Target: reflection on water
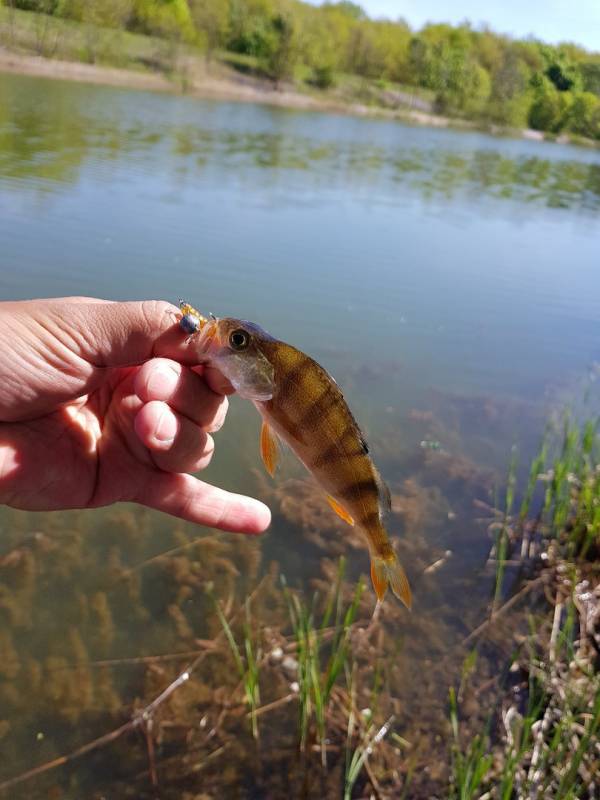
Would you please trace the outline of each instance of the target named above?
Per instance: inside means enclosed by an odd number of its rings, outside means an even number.
[[[412,616],[390,601],[377,628],[355,643],[359,675],[371,687],[376,663],[382,676],[382,714],[395,714],[394,732],[410,743],[409,753],[389,747],[390,771],[416,770],[422,797],[433,792],[432,753],[445,764],[447,686],[459,675],[464,654],[459,644],[484,616],[494,579],[485,566],[493,541],[494,493],[505,472],[510,445],[518,441],[524,457],[534,449],[546,415],[580,382],[600,350],[597,260],[599,239],[600,159],[595,151],[336,116],[312,115],[0,75],[0,296],[83,294],[119,298],[183,296],[204,310],[252,318],[318,357],[338,379],[363,427],[394,500],[389,527],[416,594]],[[339,554],[349,556],[346,595],[368,567],[364,546],[290,462],[274,482],[265,476],[257,456],[258,420],[250,405],[236,402],[221,433],[207,479],[266,499],[275,511],[272,531],[260,541],[202,531],[135,507],[62,514],[0,513],[0,768],[4,778],[65,752],[122,723],[135,707],[153,698],[183,666],[171,655],[211,647],[220,627],[205,590],[210,581],[226,611],[234,611],[255,591],[253,612],[265,629],[263,647],[290,633],[279,573],[294,586],[327,592]],[[216,649],[191,682],[167,704],[160,719],[160,756],[177,774],[163,796],[182,797],[181,774],[197,792],[249,781],[247,796],[276,796],[284,774],[295,796],[325,793],[318,770],[305,774],[296,760],[295,703],[279,707],[268,723],[260,761],[242,718],[227,705],[238,679],[225,649]],[[119,796],[141,797],[147,789],[147,754],[145,742],[130,737],[35,784],[39,796],[89,797],[119,778]],[[291,691],[280,669],[267,664],[263,703]],[[197,767],[216,745],[227,747],[227,762]],[[366,627],[374,604],[370,588],[361,599],[360,622]],[[493,677],[503,644],[480,656]],[[222,710],[225,730],[205,741],[217,709]],[[335,762],[332,785],[340,787],[341,762]],[[163,653],[165,661],[129,661]],[[30,783],[20,796],[33,797]]]
[[[416,130],[384,121],[359,121],[332,117],[328,128],[319,121],[312,127],[310,115],[299,121],[294,113],[285,111],[246,112],[244,122],[256,130],[237,129],[234,111],[221,115],[209,103],[148,97],[138,100],[132,108],[115,90],[94,89],[98,97],[88,104],[89,89],[12,77],[0,78],[0,171],[4,178],[23,179],[34,178],[36,191],[49,188],[45,181],[75,183],[88,159],[117,159],[133,155],[138,162],[148,164],[148,159],[163,159],[169,154],[176,157],[178,173],[200,178],[204,168],[245,170],[255,167],[281,171],[304,170],[316,185],[374,182],[405,185],[425,198],[460,195],[506,199],[555,207],[583,209],[593,212],[600,208],[600,164],[596,153],[543,144],[504,142],[473,134]],[[152,107],[175,102],[179,105],[173,114],[155,118]],[[337,136],[340,126],[353,129],[354,136]]]

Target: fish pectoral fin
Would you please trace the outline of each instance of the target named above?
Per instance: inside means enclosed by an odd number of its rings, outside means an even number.
[[[330,495],[327,495],[327,499],[331,507],[338,516],[350,525],[354,527],[354,520],[350,514]]]
[[[263,421],[261,430],[260,441],[260,450],[262,459],[266,469],[272,478],[276,469],[279,458],[279,446],[276,436],[267,423]]]

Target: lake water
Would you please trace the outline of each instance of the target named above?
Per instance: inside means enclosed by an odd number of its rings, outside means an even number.
[[[394,494],[399,548],[415,590],[410,668],[402,679],[405,692],[414,692],[434,649],[450,646],[484,615],[493,580],[482,571],[492,541],[472,502],[494,502],[494,486],[501,485],[514,443],[525,457],[534,451],[548,412],[578,398],[600,355],[600,151],[554,144],[408,126],[391,121],[312,113],[0,75],[0,299],[87,294],[110,299],[184,298],[206,312],[249,319],[313,355],[338,379],[370,442],[372,452]],[[14,601],[0,604],[7,630],[3,646],[14,653],[15,668],[0,670],[0,693],[11,735],[0,739],[0,768],[5,778],[78,745],[107,728],[97,687],[95,705],[65,716],[69,687],[44,693],[43,681],[33,682],[31,664],[73,649],[76,635],[90,652],[108,659],[163,652],[166,629],[176,647],[159,581],[147,590],[145,622],[130,613],[131,598],[108,590],[96,574],[117,550],[128,569],[199,534],[158,514],[130,508],[83,513],[37,515],[5,511],[0,517],[8,552],[38,532],[77,562],[68,578],[75,598],[96,591],[96,618],[110,607],[112,633],[94,644],[91,620],[82,629],[64,582],[38,553],[33,578],[0,573],[0,587]],[[299,474],[291,462],[273,484],[262,477],[257,456],[258,420],[249,405],[234,403],[206,479],[265,498],[274,508],[274,526],[262,544],[263,564],[275,558],[292,583],[302,584],[320,573],[323,550],[310,536],[316,526],[285,511],[304,489],[285,478]],[[119,676],[115,695],[126,705],[141,695],[144,676]],[[95,762],[82,760],[70,776],[90,789],[99,778]],[[423,577],[424,568],[449,549],[453,555],[434,579]],[[348,549],[352,577],[368,568],[363,550]],[[54,778],[68,797],[80,797],[62,778]],[[237,594],[253,590],[247,577],[238,581]]]

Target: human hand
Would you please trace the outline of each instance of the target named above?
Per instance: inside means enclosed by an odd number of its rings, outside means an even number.
[[[99,507],[120,501],[134,501],[199,524],[244,533],[260,533],[271,522],[269,509],[258,501],[211,486],[186,473],[206,468],[215,447],[210,433],[220,429],[228,406],[223,379],[211,369],[190,369],[194,362],[193,350],[174,321],[175,307],[160,301],[116,303],[88,298],[58,299],[0,303],[0,503],[27,510],[50,510]]]

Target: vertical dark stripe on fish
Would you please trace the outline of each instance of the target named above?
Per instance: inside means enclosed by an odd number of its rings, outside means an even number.
[[[362,461],[364,457],[363,453],[356,450],[350,452],[343,446],[343,436],[341,439],[334,442],[323,451],[317,454],[313,462],[312,466],[319,469],[329,466],[339,461],[345,461],[349,467],[354,461],[358,467],[358,460]]]
[[[333,391],[331,386],[328,386],[314,402],[310,404],[307,409],[303,414],[298,423],[301,428],[307,426],[318,416],[318,424],[321,424],[323,420],[327,418],[333,409],[338,407],[338,397],[335,391]]]
[[[288,370],[286,367],[282,372],[282,381],[278,388],[277,393],[279,397],[284,397],[290,393],[291,386],[296,386],[301,382],[297,381],[298,376],[305,374],[307,364],[310,364],[310,360],[307,356],[303,356],[301,359],[297,359],[293,366]]]
[[[379,501],[379,493],[378,488],[373,479],[368,479],[362,480],[355,482],[349,483],[344,487],[337,489],[336,496],[342,499],[353,499],[357,497],[373,499],[378,503]]]

